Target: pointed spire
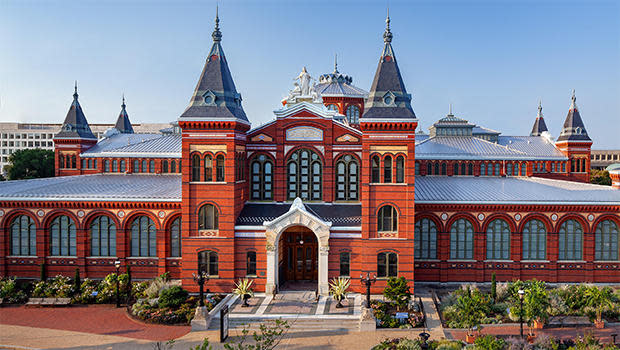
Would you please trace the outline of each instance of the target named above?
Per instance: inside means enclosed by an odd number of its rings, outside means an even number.
[[[588,135],[583,122],[581,118],[579,110],[577,109],[576,102],[575,90],[573,89],[571,99],[571,104],[560,135],[556,141],[591,141]]]
[[[334,68],[334,72],[332,73],[337,74],[339,73],[338,70],[337,55],[337,53],[335,53]]]
[[[122,98],[121,111],[118,117],[116,122],[115,127],[119,132],[124,133],[134,133],[134,131],[131,123],[129,119],[128,114],[126,110],[126,106],[124,94],[123,94]]]
[[[542,118],[543,117],[542,110],[542,102],[543,101],[539,100],[538,112],[537,116],[538,118]]]
[[[92,139],[96,140],[96,138],[93,134],[88,123],[78,100],[77,81],[75,81],[73,99],[60,131],[60,132],[56,134],[54,138],[88,139]]]
[[[219,27],[219,5],[216,5],[216,11],[215,24],[215,28],[212,34],[213,41],[218,43],[221,42],[222,34]]]
[[[450,103],[449,106],[449,112],[448,114],[449,116],[453,116],[452,109],[452,103]]]
[[[534,124],[531,131],[530,136],[541,136],[543,132],[547,132],[548,130],[545,122],[543,118],[542,109],[542,104],[541,100],[539,100],[538,111],[538,113]]]
[[[75,80],[74,91],[74,92],[73,96],[75,101],[77,101],[78,97],[77,86],[77,80]]]
[[[384,42],[387,43],[391,43],[393,36],[390,29],[390,23],[389,10],[389,6],[387,9],[386,26],[386,28],[384,34],[383,33]]]

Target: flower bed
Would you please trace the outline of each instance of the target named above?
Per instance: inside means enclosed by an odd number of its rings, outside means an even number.
[[[132,315],[141,320],[146,322],[173,325],[186,325],[190,323],[194,316],[195,310],[199,303],[199,298],[195,296],[187,297],[181,304],[167,306],[162,306],[161,298],[145,299],[140,299],[131,307],[130,311]],[[221,294],[214,294],[212,295],[207,295],[205,302],[208,311],[211,311],[225,296]]]
[[[4,303],[18,304],[26,302],[28,298],[28,294],[29,284],[21,283],[17,282],[15,278],[0,278],[0,298],[2,298]]]
[[[423,315],[416,303],[412,308],[401,309],[399,311],[395,303],[376,300],[371,300],[371,307],[378,322],[378,328],[411,328],[422,327],[424,324],[424,315]],[[396,312],[408,313],[408,317],[401,322],[396,316]]]

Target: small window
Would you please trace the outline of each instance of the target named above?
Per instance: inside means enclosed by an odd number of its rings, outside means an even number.
[[[397,277],[398,273],[398,257],[396,253],[390,252],[382,252],[377,255],[377,277],[383,278],[388,277]]]
[[[200,168],[201,170],[200,162],[200,158],[197,154],[192,157],[192,181],[200,181]]]
[[[432,164],[431,162],[427,162],[427,175],[432,175]]]
[[[459,175],[459,165],[458,163],[454,163],[453,166],[453,174],[455,175]]]
[[[384,183],[391,183],[392,181],[392,157],[388,155],[384,159]]]
[[[143,173],[144,171],[144,173],[148,172],[147,161],[148,160],[142,160],[141,169]]]
[[[389,205],[385,205],[379,209],[378,216],[378,232],[398,232],[398,214],[396,210],[393,206]]]
[[[328,106],[327,104],[327,109],[329,110],[338,112],[338,106],[334,104],[329,104]]]
[[[219,154],[216,158],[216,181],[221,182],[225,181],[225,173],[224,156]]]
[[[104,162],[104,172],[110,172],[110,161],[106,159]]]
[[[380,162],[379,157],[378,155],[374,155],[371,159],[371,169],[372,167],[371,174],[371,183],[379,183],[380,181]]]
[[[251,177],[250,186],[250,194],[252,199],[257,200],[271,200],[273,191],[272,183],[273,181],[273,162],[266,156],[262,154],[253,159],[250,165]]]
[[[112,172],[118,172],[118,160],[114,159],[112,163]]]
[[[170,226],[170,257],[181,257],[181,218],[179,217],[172,222]]]
[[[173,159],[170,163],[170,171],[171,173],[175,173],[177,172],[176,167],[176,163]]]
[[[151,173],[155,173],[155,162],[154,160],[150,160],[149,163],[149,172]]]
[[[140,171],[140,164],[139,160],[134,160],[133,165],[133,172],[135,173],[139,173]]]
[[[446,163],[442,163],[441,166],[441,175],[447,175],[447,165]]]
[[[126,172],[126,162],[125,160],[121,160],[120,163],[120,171],[122,172]]]
[[[480,176],[485,176],[486,174],[486,168],[485,163],[481,163],[480,166]]]
[[[352,106],[347,107],[346,114],[347,119],[350,124],[358,124],[359,122],[360,109],[356,106],[354,105],[350,105]]]
[[[200,208],[199,213],[199,230],[217,230],[219,227],[218,218],[219,214],[216,207],[211,204],[205,204]]]
[[[214,251],[202,251],[198,253],[198,269],[199,273],[204,273],[210,276],[218,276],[219,272],[218,259],[218,253]]]
[[[169,171],[169,165],[168,161],[164,160],[162,162],[162,173],[168,173]]]
[[[346,276],[346,277],[350,276],[350,253],[348,252],[341,252],[339,262],[340,260],[340,276]]]
[[[205,182],[209,182],[213,181],[213,177],[212,173],[213,167],[213,160],[211,155],[206,155],[204,159],[204,180]]]
[[[404,157],[399,155],[396,159],[396,182],[399,183],[404,183],[405,168],[405,164]]]
[[[246,275],[251,276],[256,276],[256,252],[254,251],[250,251],[246,253]]]

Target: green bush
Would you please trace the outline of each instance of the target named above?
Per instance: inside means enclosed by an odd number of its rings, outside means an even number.
[[[417,340],[411,340],[407,338],[395,338],[393,339],[387,339],[380,343],[372,347],[371,350],[421,350],[420,342]]]
[[[430,349],[433,350],[459,350],[463,349],[463,344],[459,341],[454,340],[440,339],[442,340],[435,341],[431,341],[430,344]]]
[[[160,307],[165,308],[167,307],[172,308],[177,308],[186,301],[188,296],[188,292],[179,286],[174,286],[164,290],[160,294],[158,304],[159,302]]]
[[[476,350],[505,350],[508,345],[503,339],[496,338],[495,336],[490,335],[486,335],[481,337],[476,338],[473,349]]]
[[[48,281],[40,281],[36,283],[32,293],[32,297],[44,298],[68,298],[73,295],[74,287],[69,277],[59,275]]]
[[[22,303],[27,300],[27,296],[25,292],[19,288],[14,278],[2,278],[0,281],[0,298],[4,299],[10,303]]]
[[[407,307],[408,304],[411,298],[411,292],[410,292],[407,280],[403,277],[390,277],[387,282],[387,285],[383,292],[383,294],[386,299],[394,302],[399,310]]]

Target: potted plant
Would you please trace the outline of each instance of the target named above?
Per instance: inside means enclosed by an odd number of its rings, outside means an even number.
[[[468,331],[466,335],[466,341],[470,344],[474,343],[482,320],[486,315],[489,302],[485,295],[484,295],[477,289],[472,290],[468,289],[466,293],[458,297],[455,304],[456,312],[463,325],[467,327]]]
[[[342,300],[346,298],[347,292],[348,287],[349,289],[350,283],[350,279],[346,277],[339,277],[337,278],[333,278],[329,285],[330,285],[330,292],[335,300],[337,301],[336,308],[343,308]]]
[[[605,287],[600,289],[595,286],[591,286],[586,290],[585,295],[587,297],[586,301],[587,305],[596,309],[596,318],[594,323],[596,328],[601,329],[605,327],[604,322],[602,318],[602,313],[605,308],[614,306],[612,300],[613,300],[612,291],[610,287]]]
[[[548,309],[550,305],[549,297],[546,288],[545,282],[534,280],[530,282],[524,298],[525,315],[528,322],[528,326],[530,329],[530,334],[533,334],[532,329],[542,329],[548,318]]]
[[[246,278],[238,279],[240,280],[236,283],[236,287],[237,288],[233,289],[233,293],[239,296],[243,301],[242,307],[248,307],[250,306],[247,301],[254,295],[254,293],[251,287],[253,281]]]

